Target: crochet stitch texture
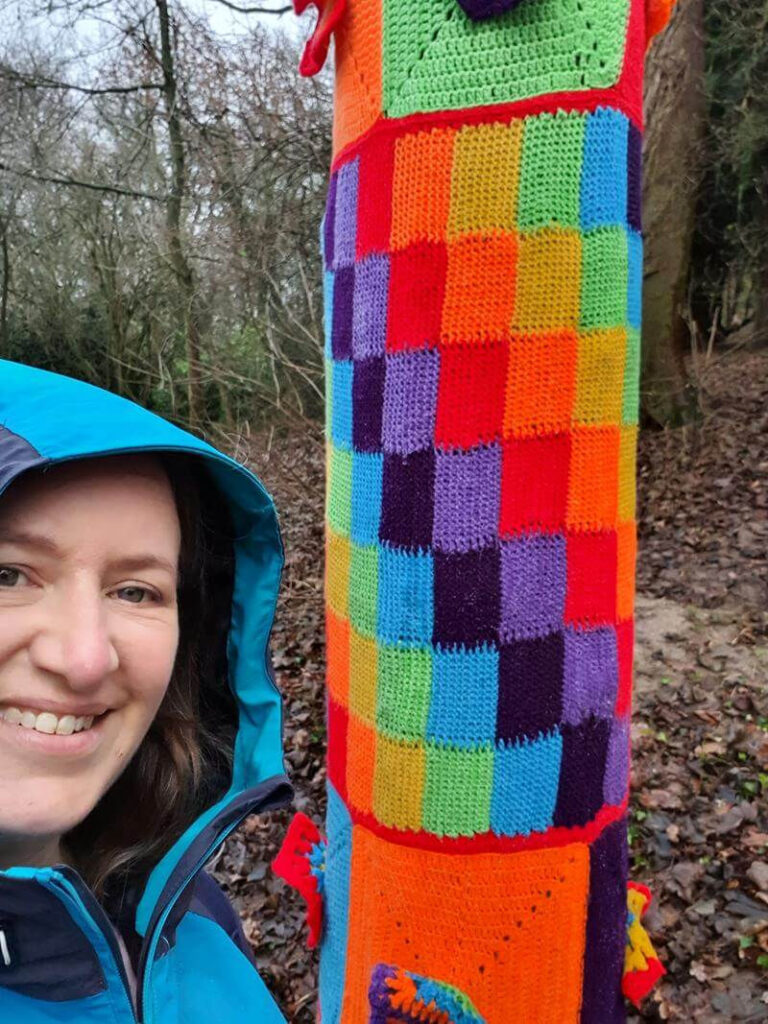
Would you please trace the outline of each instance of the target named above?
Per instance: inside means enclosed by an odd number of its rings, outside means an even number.
[[[322,233],[325,282],[327,413],[326,576],[329,812],[320,1001],[323,1024],[412,1018],[386,1013],[384,975],[463,992],[470,1012],[489,1023],[613,1024],[626,1020],[621,987],[627,937],[627,819],[635,556],[635,478],[641,300],[641,85],[646,33],[644,0],[523,0],[518,5],[432,0],[349,0],[336,28],[335,154]]]

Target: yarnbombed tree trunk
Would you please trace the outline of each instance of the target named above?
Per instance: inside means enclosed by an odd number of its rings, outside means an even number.
[[[335,152],[323,233],[327,323],[328,469],[326,574],[329,802],[325,866],[317,844],[302,882],[321,875],[325,918],[321,954],[320,1005],[323,1024],[432,1020],[452,1024],[616,1024],[626,1019],[622,993],[638,1000],[663,971],[639,921],[650,894],[626,880],[635,543],[635,466],[642,261],[640,190],[642,72],[647,15],[669,7],[635,0],[493,0],[340,0],[328,3],[304,61],[309,71],[320,62],[329,27],[336,24]]]

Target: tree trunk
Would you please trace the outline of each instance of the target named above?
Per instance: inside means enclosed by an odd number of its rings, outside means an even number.
[[[681,424],[694,417],[698,410],[697,392],[685,369],[684,356],[690,344],[689,328],[682,316],[686,294],[701,164],[701,142],[704,114],[704,44],[702,32],[703,0],[680,0],[669,26],[651,49],[646,73],[645,102],[647,121],[644,150],[644,226],[645,244],[643,310],[643,346],[641,403],[643,416],[661,426]]]

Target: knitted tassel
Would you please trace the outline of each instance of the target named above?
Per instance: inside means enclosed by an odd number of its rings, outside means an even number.
[[[660,962],[646,930],[640,922],[640,918],[645,914],[652,899],[650,891],[644,884],[630,881],[628,885],[627,899],[628,915],[624,973],[622,983],[622,992],[637,1007],[666,971]]]
[[[326,842],[313,822],[305,814],[297,813],[291,822],[280,850],[271,865],[275,873],[300,893],[307,904],[307,922],[309,933],[307,944],[309,948],[314,948],[319,942],[322,929],[323,907],[322,895],[324,884]]]
[[[293,0],[294,12],[300,16],[311,4],[318,8],[318,18],[316,26],[305,46],[299,66],[299,71],[302,76],[309,77],[316,75],[322,68],[327,58],[330,42],[333,32],[343,15],[346,5],[346,0]]]

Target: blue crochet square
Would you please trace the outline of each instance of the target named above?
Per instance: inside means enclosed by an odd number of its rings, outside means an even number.
[[[332,366],[332,385],[333,401],[331,423],[331,436],[334,443],[339,447],[351,450],[352,444],[352,392],[353,370],[352,363],[348,361],[333,361]]]
[[[498,685],[498,651],[489,646],[469,650],[461,648],[449,650],[437,648],[433,656],[433,684],[427,726],[427,739],[462,747],[472,747],[495,740]]]
[[[378,589],[378,637],[388,644],[410,646],[431,644],[433,623],[433,556],[429,553],[399,551],[385,545],[380,551]]]
[[[628,248],[628,291],[627,316],[630,326],[639,329],[641,325],[642,315],[642,286],[643,264],[643,243],[641,234],[631,230],[627,232]]]
[[[534,831],[544,831],[552,825],[557,798],[562,751],[562,736],[556,731],[532,740],[525,740],[518,744],[498,744],[495,752],[491,816],[491,830],[498,835],[527,835]]]
[[[328,805],[326,823],[327,845],[324,889],[323,930],[319,985],[320,989],[320,1004],[323,1020],[339,1020],[344,990],[348,933],[349,903],[349,885],[351,873],[352,839],[352,823],[344,803],[331,784],[327,783]]]
[[[371,545],[377,543],[381,509],[383,462],[383,456],[379,454],[366,454],[353,452],[352,460],[352,490],[351,537],[356,544]]]
[[[606,225],[625,225],[627,216],[627,172],[628,120],[617,111],[599,107],[593,114],[587,117],[581,185],[581,225],[584,230]]]

